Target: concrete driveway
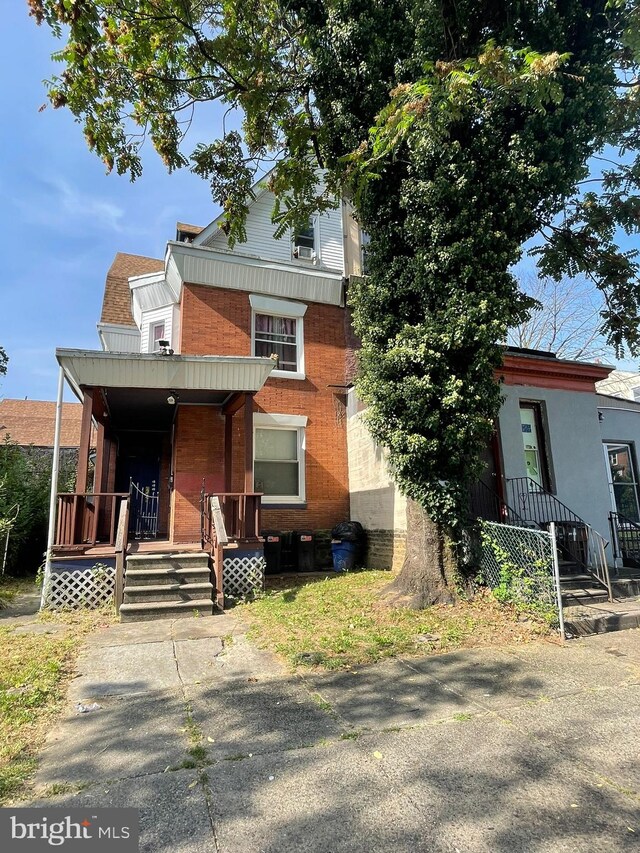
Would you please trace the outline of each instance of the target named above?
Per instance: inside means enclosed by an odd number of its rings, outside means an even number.
[[[237,621],[228,616],[120,625],[100,630],[90,638],[69,691],[66,713],[50,734],[37,777],[37,804],[76,806],[133,806],[141,810],[142,850],[157,853],[417,853],[517,853],[543,853],[640,850],[640,630],[603,635],[559,646],[543,643],[524,647],[467,651],[436,657],[395,660],[353,672],[292,676],[269,654],[251,647]],[[96,702],[100,709],[78,714],[77,705]]]

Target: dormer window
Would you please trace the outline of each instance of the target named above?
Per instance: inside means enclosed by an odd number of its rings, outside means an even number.
[[[299,230],[294,234],[293,241],[293,258],[300,260],[306,260],[313,261],[316,257],[316,248],[315,217],[310,218],[306,227]]]
[[[149,351],[153,353],[160,352],[161,347],[159,343],[165,339],[165,321],[151,324],[149,335]]]

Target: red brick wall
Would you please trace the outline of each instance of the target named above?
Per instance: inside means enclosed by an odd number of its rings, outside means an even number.
[[[172,505],[173,542],[196,542],[200,540],[200,498],[203,476],[208,491],[223,490],[224,442],[224,425],[218,409],[204,406],[180,406],[175,427],[174,452],[174,487]]]
[[[349,509],[345,411],[341,391],[327,386],[344,384],[345,366],[344,310],[339,307],[310,303],[304,317],[305,380],[270,379],[254,399],[256,412],[307,415],[306,444],[306,489],[307,509],[263,509],[263,527],[281,529],[325,529],[348,517]],[[185,354],[251,355],[251,312],[248,293],[185,284],[183,290],[180,353]],[[181,434],[178,427],[176,443],[176,480],[183,465],[187,465],[190,473],[199,471],[215,457],[222,472],[224,422],[218,418],[215,429],[207,439],[198,436],[198,429],[194,423]],[[234,417],[233,491],[244,491],[244,413],[241,408]],[[193,528],[185,522],[186,504],[194,505],[176,487],[175,526],[174,534]],[[202,461],[197,460],[198,452],[202,455],[203,441],[208,447]],[[200,451],[190,452],[191,442]],[[180,408],[181,419],[185,409]]]

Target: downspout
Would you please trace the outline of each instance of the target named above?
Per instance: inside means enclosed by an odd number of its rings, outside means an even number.
[[[57,493],[59,470],[60,442],[64,384],[64,368],[60,366],[59,373],[55,423],[54,442],[49,511],[49,520],[45,566],[41,597],[40,610],[45,607],[50,583],[51,569],[51,551],[54,543],[56,518]]]

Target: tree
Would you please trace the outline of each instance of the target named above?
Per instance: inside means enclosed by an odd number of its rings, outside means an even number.
[[[33,15],[68,40],[58,55],[66,69],[49,87],[53,106],[67,106],[83,125],[87,141],[109,167],[137,178],[141,171],[140,144],[148,134],[170,170],[188,164],[184,148],[185,119],[198,102],[217,99],[242,112],[242,134],[230,132],[192,152],[191,168],[210,182],[214,198],[223,205],[229,241],[242,240],[252,174],[266,158],[280,158],[269,184],[279,198],[273,216],[278,234],[331,204],[342,191],[352,195],[358,217],[370,237],[369,274],[350,288],[355,327],[362,340],[359,391],[369,406],[369,428],[378,442],[387,447],[396,482],[410,499],[408,555],[395,588],[416,606],[456,598],[456,549],[469,483],[479,472],[478,451],[488,439],[501,402],[496,380],[507,329],[524,321],[533,302],[519,290],[512,271],[527,241],[539,234],[537,265],[542,274],[558,280],[564,275],[587,274],[604,297],[603,321],[612,347],[639,350],[640,288],[635,254],[621,251],[615,240],[618,228],[636,233],[640,224],[640,160],[639,9],[637,0],[494,1],[488,0],[236,0],[232,3],[209,0],[75,0],[29,0]],[[593,156],[602,157],[599,173],[589,176]],[[318,166],[326,173],[321,191],[316,190]]]
[[[23,448],[16,445],[7,438],[0,446],[0,566],[4,563],[7,532],[9,533],[6,561],[6,571],[13,575],[35,574],[45,552],[52,464],[51,454],[36,448]],[[60,490],[66,490],[75,480],[75,460],[67,455],[63,457],[58,480]]]
[[[559,281],[530,276],[520,280],[520,287],[538,303],[531,310],[529,318],[508,331],[507,343],[514,346],[554,352],[558,357],[576,360],[612,360],[613,354],[603,335],[601,314],[605,306],[601,295],[585,281],[565,278]]]
[[[8,363],[8,357],[4,348],[0,346],[0,375],[6,375]]]

